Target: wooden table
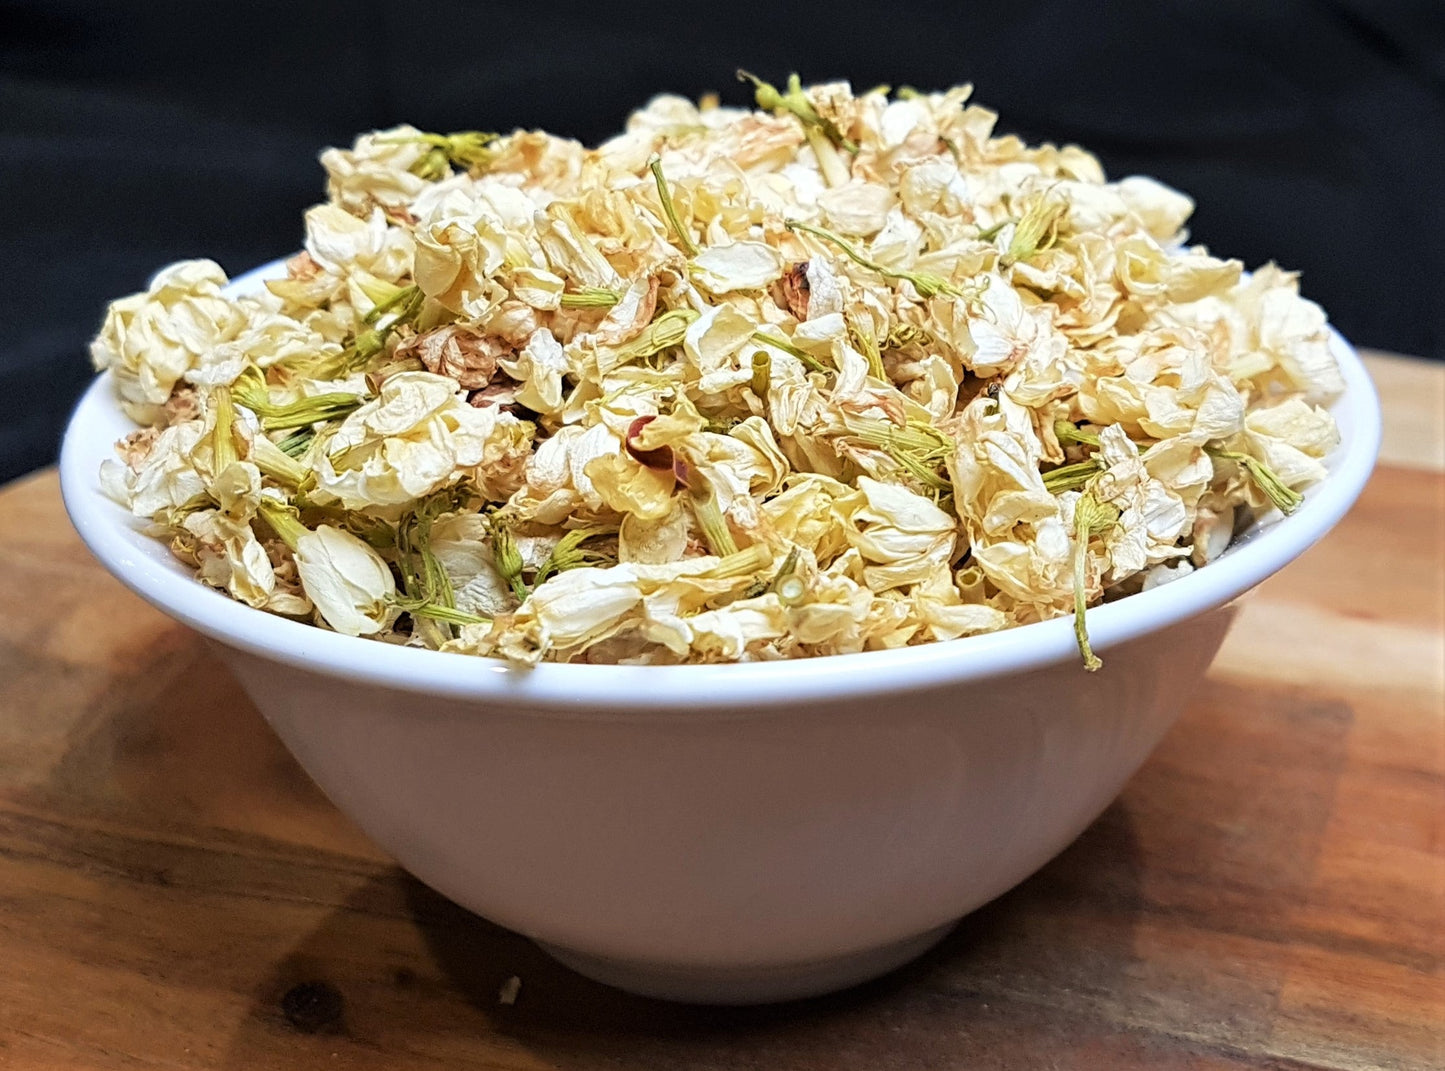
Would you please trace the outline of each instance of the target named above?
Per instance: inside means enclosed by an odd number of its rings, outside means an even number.
[[[310,784],[204,644],[124,591],[92,562],[65,521],[52,471],[0,491],[0,1060],[4,1069],[202,1068],[783,1069],[984,1069],[1445,1068],[1445,483],[1441,439],[1445,368],[1376,358],[1372,363],[1387,399],[1387,456],[1358,507],[1331,537],[1256,593],[1188,712],[1113,807],[1064,854],[1025,884],[975,914],[923,962],[847,994],[785,1007],[727,1011],[677,1007],[626,996],[572,976],[518,937],[462,912],[391,865]],[[512,1005],[498,999],[512,975],[523,983]]]

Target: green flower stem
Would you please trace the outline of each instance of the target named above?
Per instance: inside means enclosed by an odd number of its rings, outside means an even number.
[[[779,583],[775,590],[780,602],[787,606],[795,606],[803,602],[806,595],[806,585],[798,576],[789,576]]]
[[[806,586],[801,578],[796,575],[796,569],[800,554],[799,548],[795,545],[790,550],[783,563],[765,589],[778,595],[780,601],[786,606],[794,606],[799,604],[806,594]]]
[[[1019,222],[1018,218],[1014,217],[1008,217],[987,228],[980,230],[977,236],[979,240],[986,241],[992,241],[1003,229],[1011,224],[1015,224]]]
[[[1073,577],[1074,599],[1074,629],[1077,643],[1087,671],[1093,672],[1102,667],[1102,661],[1093,653],[1086,626],[1087,594],[1087,568],[1088,544],[1091,537],[1105,533],[1117,523],[1119,515],[1114,507],[1097,501],[1092,494],[1085,492],[1075,505],[1075,547]]]
[[[462,625],[469,624],[491,624],[491,618],[466,612],[450,607],[433,604],[424,604],[412,608],[408,611],[414,616],[428,618],[442,623]]]
[[[453,164],[464,167],[484,167],[489,165],[496,156],[496,150],[491,147],[501,139],[497,133],[474,131],[462,131],[444,135],[424,134],[423,138],[434,146],[443,150]]]
[[[383,352],[392,333],[401,326],[416,321],[425,303],[425,296],[417,285],[399,288],[388,287],[384,293],[374,286],[367,293],[378,301],[362,320],[364,328],[356,333],[350,344],[338,353],[314,363],[306,370],[310,379],[324,380],[340,378],[365,366],[375,357]]]
[[[771,359],[766,352],[759,350],[752,355],[751,362],[752,371],[750,385],[752,391],[760,401],[766,403],[771,383]]]
[[[674,309],[662,313],[649,323],[637,337],[616,350],[617,364],[623,364],[632,361],[645,359],[683,342],[687,329],[700,315],[695,309]]]
[[[302,536],[310,533],[302,523],[293,507],[263,495],[259,500],[258,511],[285,545],[294,553]]]
[[[1287,485],[1263,462],[1249,454],[1215,448],[1206,448],[1206,452],[1213,458],[1235,462],[1243,467],[1250,478],[1275,507],[1285,514],[1291,514],[1304,500],[1304,496]]]
[[[443,148],[432,147],[409,168],[410,172],[429,182],[439,181],[447,177],[450,171],[450,163],[447,153]]]
[[[705,490],[689,494],[694,513],[711,552],[719,557],[725,558],[738,553],[738,548],[730,529],[721,511],[715,492],[708,486]]]
[[[936,470],[915,456],[901,452],[889,452],[892,457],[911,475],[922,484],[937,491],[952,489],[951,481],[939,474]]]
[[[1100,437],[1097,432],[1086,431],[1066,420],[1060,419],[1055,421],[1054,428],[1055,435],[1062,445],[1085,445],[1097,448],[1101,445]]]
[[[370,325],[375,325],[389,313],[395,312],[396,316],[387,326],[392,327],[415,317],[424,301],[424,295],[419,286],[415,285],[397,289],[395,293],[374,305],[364,318],[364,322]]]
[[[856,344],[856,348],[861,352],[868,364],[870,376],[886,384],[890,383],[877,340],[871,332],[866,332],[859,328],[854,328],[851,333],[852,339]]]
[[[560,295],[560,305],[565,308],[601,308],[615,306],[622,297],[617,291],[601,287],[581,287],[577,291],[565,292]]]
[[[918,420],[909,420],[902,428],[881,418],[854,417],[844,420],[849,432],[871,446],[914,453],[925,459],[943,462],[954,449],[954,443],[948,436],[932,425]]]
[[[249,458],[263,474],[293,490],[301,488],[310,478],[312,474],[308,468],[297,461],[264,436],[256,436],[252,444]]]
[[[851,178],[850,170],[843,160],[833,142],[817,127],[805,126],[804,135],[816,158],[827,186],[834,188],[845,185]]]
[[[300,457],[315,439],[315,430],[308,426],[296,430],[275,444],[283,453],[292,458]]]
[[[910,420],[901,428],[885,420],[875,418],[845,417],[845,425],[849,433],[866,444],[886,453],[924,486],[937,490],[951,489],[951,481],[939,471],[945,465],[956,446],[949,437],[930,424],[917,420]]]
[[[611,530],[597,527],[586,527],[567,532],[561,538],[534,578],[534,587],[540,585],[552,576],[564,571],[592,564],[597,561],[601,560],[601,556],[581,550],[581,544],[587,539],[597,535],[605,534]]]
[[[737,73],[738,80],[753,84],[756,105],[760,108],[769,111],[786,111],[794,115],[803,124],[805,131],[819,130],[835,145],[854,155],[858,154],[859,146],[844,136],[834,123],[820,115],[802,88],[799,76],[795,73],[789,76],[786,93],[780,92],[776,87],[745,70],[739,69]]]
[[[760,330],[755,332],[750,336],[752,340],[765,345],[773,347],[794,357],[804,364],[809,370],[826,374],[830,370],[816,358],[795,346],[785,339],[765,333]]]
[[[428,622],[422,638],[438,645],[452,639],[451,625],[487,623],[489,619],[457,610],[451,579],[431,548],[431,528],[437,518],[462,507],[467,497],[459,488],[449,488],[429,496],[403,517],[394,532],[397,565],[404,594],[393,598],[396,607]],[[383,524],[383,530],[361,536],[378,548],[391,529]]]
[[[445,163],[449,163],[465,168],[489,166],[496,156],[496,151],[492,146],[500,139],[498,134],[478,131],[462,131],[449,134],[421,133],[415,135],[376,138],[378,142],[390,144],[423,143],[434,149],[411,166],[412,173],[431,181],[446,177]],[[443,155],[439,161],[436,155],[437,151]]]
[[[886,278],[906,280],[912,283],[922,297],[926,299],[942,294],[960,298],[967,297],[965,293],[939,276],[928,273],[895,270],[888,268],[865,256],[847,241],[831,231],[797,220],[787,220],[784,225],[790,230],[804,232],[826,241],[836,246],[855,263]]]
[[[1000,260],[1001,266],[1007,267],[1017,262],[1027,260],[1040,250],[1046,248],[1053,243],[1060,222],[1067,211],[1067,203],[1054,199],[1044,194],[1030,207],[1016,225],[1008,249]]]
[[[493,561],[499,575],[510,587],[516,597],[521,601],[525,601],[530,594],[522,576],[524,564],[509,528],[494,518],[492,526],[492,551]]]
[[[717,565],[708,574],[716,578],[728,578],[754,574],[767,567],[771,561],[770,552],[764,544],[759,543],[742,550],[734,550],[724,555],[717,555],[720,559]]]
[[[1055,495],[1071,490],[1076,490],[1082,487],[1105,467],[1096,459],[1090,458],[1079,462],[1061,466],[1043,474],[1042,478],[1046,490]]]
[[[983,601],[985,576],[981,569],[975,565],[969,565],[957,572],[955,579],[955,585],[959,591],[961,598],[966,602],[977,603]]]
[[[652,173],[664,213],[675,235],[689,257],[697,257],[699,248],[679,220],[674,203],[661,167],[660,157],[654,153],[647,164]]]
[[[217,476],[230,465],[239,459],[234,433],[235,410],[231,393],[228,387],[222,386],[215,389],[211,398],[215,413],[215,418],[212,433],[213,470]]]
[[[397,548],[405,586],[409,595],[427,605],[451,608],[454,604],[454,593],[449,576],[430,548],[431,526],[436,516],[454,504],[450,495],[444,493],[422,502],[411,516],[410,523],[403,522],[397,529]]]
[[[253,405],[245,398],[241,399],[242,403],[256,412],[264,429],[268,431],[291,430],[346,417],[363,403],[359,395],[336,392],[309,397],[287,405],[278,406],[257,400],[257,404]]]

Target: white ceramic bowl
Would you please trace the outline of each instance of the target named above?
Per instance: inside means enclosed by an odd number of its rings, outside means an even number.
[[[582,974],[640,993],[700,1002],[750,1003],[818,994],[881,974],[922,952],[964,915],[1015,885],[1065,847],[1107,806],[1165,733],[1210,663],[1232,619],[1232,601],[1302,553],[1336,523],[1356,500],[1374,464],[1380,432],[1377,396],[1355,352],[1335,338],[1348,390],[1334,410],[1343,437],[1329,474],[1293,516],[1250,533],[1213,564],[1173,583],[1089,611],[1090,637],[1107,664],[1097,675],[1082,671],[1069,619],[902,650],[781,663],[669,667],[541,665],[534,670],[346,637],[249,608],[203,586],[100,491],[97,474],[114,441],[130,429],[104,375],[84,395],[69,425],[61,457],[62,488],[74,525],[97,558],[135,593],[216,642],[253,701],[324,792],[402,865],[453,901],[530,937]]]

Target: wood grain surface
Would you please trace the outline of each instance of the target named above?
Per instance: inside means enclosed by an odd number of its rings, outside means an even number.
[[[52,471],[0,490],[0,1067],[30,1071],[140,1068],[293,1069],[900,1069],[1436,1069],[1445,1067],[1445,485],[1435,398],[1445,399],[1443,369],[1387,363],[1386,422],[1403,429],[1358,506],[1334,534],[1252,596],[1209,677],[1161,748],[1098,822],[1042,872],[974,915],[923,961],[847,994],[784,1006],[731,1011],[680,1007],[629,997],[571,975],[520,938],[461,911],[392,865],[311,786],[204,643],[128,594],[91,561],[65,520]],[[522,984],[510,1005],[500,995],[513,976]]]

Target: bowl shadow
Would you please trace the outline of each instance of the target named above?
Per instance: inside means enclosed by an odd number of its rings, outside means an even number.
[[[1128,959],[1132,879],[1137,873],[1138,853],[1128,812],[1116,803],[1052,862],[1009,892],[964,917],[952,932],[921,956],[883,976],[839,992],[785,1002],[747,1006],[713,1006],[678,1003],[637,996],[591,981],[553,960],[527,938],[475,916],[404,873],[409,906],[434,958],[457,990],[479,1007],[496,1007],[499,988],[510,976],[529,979],[529,1000],[518,1003],[506,1013],[506,1028],[517,1035],[605,1032],[663,1034],[715,1029],[734,1031],[792,1021],[821,1020],[883,1004],[914,989],[967,989],[968,974],[984,965],[999,966],[1036,942],[1014,940],[1030,928],[1033,917],[1074,909],[1087,902],[1097,911],[1123,906],[1123,912],[1110,912],[1119,958],[1114,964],[1093,964],[1096,983],[1106,988],[1122,971]]]
[[[1130,971],[1133,926],[1138,908],[1139,849],[1128,810],[1116,803],[1058,857],[1015,889],[966,917],[950,935],[923,956],[888,975],[839,993],[785,1003],[744,1007],[688,1005],[635,996],[589,980],[551,959],[528,939],[472,914],[397,868],[371,879],[288,955],[256,994],[257,1010],[237,1031],[224,1067],[246,1068],[277,1043],[278,1034],[327,1034],[329,1045],[408,1050],[416,1067],[432,1066],[420,1055],[440,1046],[450,1053],[522,1051],[555,1067],[697,1068],[727,1066],[931,1067],[955,1060],[975,1047],[982,1057],[1000,1032],[1016,1033],[1054,993],[1062,1006],[1080,985],[1114,991]],[[411,932],[405,942],[392,941],[391,963],[357,972],[344,951],[378,943],[368,930],[379,915]]]

